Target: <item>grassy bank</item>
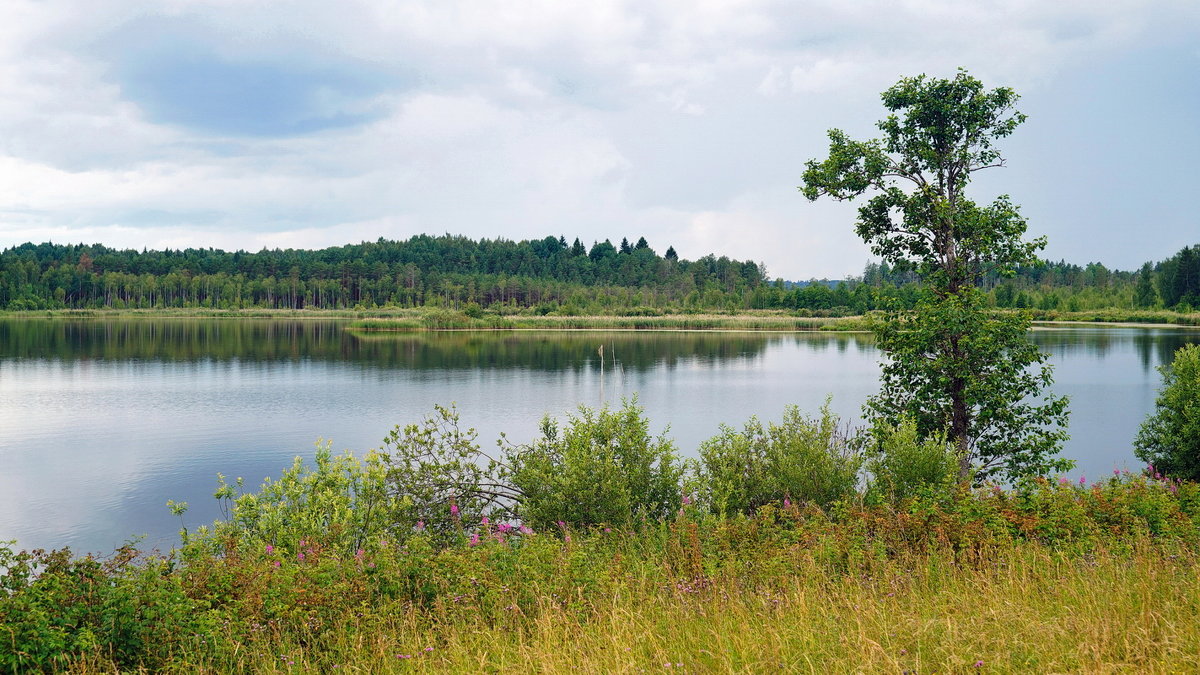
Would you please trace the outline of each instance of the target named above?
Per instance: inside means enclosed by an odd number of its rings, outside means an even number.
[[[459,521],[449,532],[422,530],[373,538],[352,550],[337,526],[265,542],[233,522],[191,534],[182,548],[167,555],[121,550],[108,559],[72,558],[68,552],[19,554],[0,548],[0,670],[224,672],[758,672],[1181,672],[1191,669],[1200,647],[1200,490],[1198,486],[1124,475],[1087,485],[1043,480],[1009,492],[994,488],[926,495],[895,506],[847,502],[825,509],[785,502],[765,505],[749,516],[719,517],[684,503],[670,519],[616,527],[517,529],[507,523]]]
[[[775,310],[760,310],[731,313],[666,313],[654,315],[600,315],[572,316],[530,313],[466,312],[436,308],[382,308],[346,310],[315,310],[163,308],[123,310],[80,310],[76,309],[0,312],[0,318],[63,318],[67,319],[186,318],[325,319],[350,320],[349,329],[362,333],[437,330],[702,330],[798,332],[803,331],[837,331],[858,332],[870,330],[862,316],[840,317],[806,316]],[[1108,309],[1076,312],[1048,310],[1029,310],[1036,323],[1080,323],[1185,326],[1200,326],[1200,313],[1183,314],[1165,310],[1134,310]]]
[[[1029,310],[1036,322],[1075,322],[1129,324],[1149,324],[1183,326],[1200,326],[1200,312],[1182,313],[1165,310],[1139,310],[1108,309],[1089,311],[1071,312],[1048,310]]]
[[[775,312],[731,314],[672,314],[657,316],[619,316],[504,315],[490,314],[470,316],[460,312],[442,311],[423,311],[403,317],[362,319],[351,324],[349,329],[362,332],[431,330],[689,330],[772,331],[865,330],[861,317],[830,318],[802,317]]]

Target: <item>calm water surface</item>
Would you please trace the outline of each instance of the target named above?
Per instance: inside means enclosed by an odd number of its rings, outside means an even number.
[[[356,336],[332,321],[175,320],[24,320],[0,320],[0,540],[16,539],[22,547],[72,547],[80,551],[108,551],[134,536],[145,536],[143,544],[170,548],[180,523],[164,507],[168,499],[189,501],[188,526],[209,522],[218,514],[212,492],[216,473],[245,478],[251,488],[288,465],[295,456],[311,457],[317,438],[332,439],[335,449],[374,449],[393,426],[417,421],[437,404],[457,403],[464,424],[479,429],[479,443],[490,446],[503,431],[515,442],[531,440],[543,415],[565,416],[581,404],[594,406],[637,394],[657,432],[665,428],[687,456],[722,424],[739,425],[753,415],[776,420],[787,403],[814,412],[831,395],[833,410],[854,420],[864,399],[876,390],[879,354],[867,335],[706,333],[456,333]],[[1183,344],[1200,341],[1200,331],[1185,329],[1088,327],[1035,331],[1032,337],[1049,352],[1056,369],[1055,391],[1071,396],[1071,440],[1063,453],[1079,462],[1074,475],[1101,476],[1117,468],[1137,468],[1130,446],[1141,420],[1152,408],[1159,377],[1155,369]],[[597,350],[604,344],[603,368]]]

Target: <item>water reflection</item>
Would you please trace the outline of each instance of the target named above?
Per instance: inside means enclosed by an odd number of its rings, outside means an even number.
[[[787,403],[813,412],[832,394],[834,411],[851,421],[878,386],[878,353],[870,336],[858,334],[611,332],[492,332],[352,334],[337,320],[0,320],[0,540],[17,538],[26,546],[70,545],[87,550],[109,550],[133,534],[147,533],[151,542],[169,547],[178,524],[163,507],[167,498],[192,502],[189,524],[200,524],[217,516],[211,495],[215,473],[245,477],[253,487],[266,475],[276,475],[296,454],[310,456],[317,437],[334,438],[336,448],[373,449],[393,425],[417,421],[436,404],[458,403],[465,425],[478,428],[480,444],[492,444],[502,431],[518,442],[531,438],[543,413],[562,417],[580,404],[597,405],[637,394],[656,432],[668,427],[683,456],[690,455],[723,424],[740,425],[752,415],[776,420]],[[1152,407],[1159,380],[1155,367],[1169,361],[1177,348],[1200,337],[1197,329],[1073,327],[1034,331],[1032,338],[1047,350],[1056,369],[1054,392],[1071,396],[1071,439],[1064,451],[1089,478],[1122,467],[1136,468],[1130,446],[1139,424]]]

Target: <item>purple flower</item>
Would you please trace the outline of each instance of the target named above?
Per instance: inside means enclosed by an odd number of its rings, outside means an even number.
[[[481,524],[485,526],[489,525],[490,522],[488,517],[485,516],[481,518]]]
[[[274,562],[274,566],[277,568],[281,567],[281,562],[277,560],[277,561]]]
[[[686,492],[682,497],[682,504],[686,506],[691,504],[692,500],[689,495]]]
[[[423,520],[418,520],[416,527],[417,531],[423,531],[425,528],[425,524]]]
[[[786,497],[784,498],[783,504],[785,508],[789,508],[791,507],[791,503],[790,498]]]
[[[267,544],[265,548],[265,552],[269,555],[273,554],[274,550],[274,549],[273,545],[269,544]]]
[[[560,520],[556,522],[558,523],[557,524],[560,528],[564,529],[566,528],[566,524],[564,521]]]
[[[1081,487],[1086,485],[1086,477],[1082,475],[1081,475],[1079,480],[1079,484]]]
[[[450,512],[453,517],[457,518],[459,514],[459,509],[456,503],[451,503],[450,508]]]
[[[502,534],[505,534],[512,531],[513,527],[507,523],[502,523],[497,526],[497,530]]]
[[[477,546],[480,542],[479,533],[473,533],[469,543],[470,546]]]
[[[305,558],[305,556],[303,552],[297,552],[297,561],[299,562],[303,562]]]
[[[982,660],[977,660],[974,665],[975,668],[980,668],[984,665],[984,661]]]

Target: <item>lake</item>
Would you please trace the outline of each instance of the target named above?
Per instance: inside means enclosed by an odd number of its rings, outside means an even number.
[[[514,443],[531,440],[543,415],[565,416],[581,405],[595,406],[636,395],[657,433],[665,428],[686,457],[724,424],[739,426],[752,415],[776,421],[788,403],[813,414],[829,396],[834,412],[855,421],[863,401],[877,389],[879,354],[870,335],[645,332],[353,334],[338,320],[140,319],[117,320],[0,319],[0,540],[17,540],[19,546],[106,552],[138,535],[144,546],[171,547],[180,523],[164,506],[168,499],[190,502],[189,528],[216,518],[215,474],[244,478],[251,489],[288,466],[294,456],[311,457],[319,437],[357,452],[376,448],[392,426],[417,422],[437,404],[456,403],[464,425],[478,428],[480,444],[490,447],[503,431]],[[1082,326],[1033,331],[1032,338],[1047,351],[1056,370],[1055,392],[1071,396],[1071,439],[1063,453],[1079,463],[1072,476],[1100,477],[1122,468],[1138,469],[1131,442],[1153,404],[1160,377],[1155,369],[1187,342],[1200,342],[1200,329]]]

